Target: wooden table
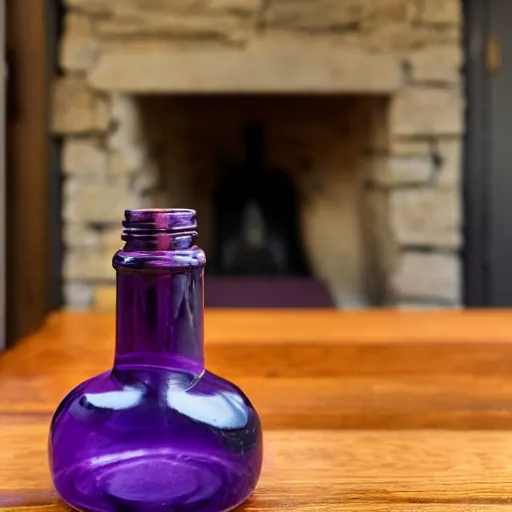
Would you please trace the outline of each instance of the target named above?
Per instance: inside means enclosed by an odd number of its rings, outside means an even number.
[[[208,368],[236,382],[246,391],[261,414],[265,429],[265,462],[260,484],[254,495],[240,510],[261,512],[299,510],[303,512],[365,511],[512,511],[512,312],[383,312],[347,313],[324,311],[208,311],[206,320]],[[111,316],[84,314],[58,314],[49,318],[45,328],[0,357],[0,510],[65,511],[52,489],[46,462],[47,431],[51,414],[63,395],[78,382],[109,367],[113,356],[114,320]]]

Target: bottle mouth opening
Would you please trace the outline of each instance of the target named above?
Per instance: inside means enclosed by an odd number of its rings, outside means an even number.
[[[122,222],[123,228],[122,240],[136,236],[164,234],[180,234],[192,236],[197,235],[196,231],[197,227],[196,214],[195,210],[182,208],[171,208],[169,209],[133,209],[125,211],[125,220]]]
[[[178,215],[183,214],[191,214],[195,215],[195,210],[186,208],[149,208],[145,209],[131,209],[125,210],[125,215],[132,214],[138,215],[139,214],[174,214]]]

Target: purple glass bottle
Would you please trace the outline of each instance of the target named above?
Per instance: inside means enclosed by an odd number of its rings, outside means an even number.
[[[126,210],[122,239],[126,246],[115,254],[113,264],[117,272],[117,321],[116,350],[113,369],[81,383],[67,395],[56,410],[50,427],[49,450],[50,467],[56,491],[70,506],[82,511],[106,512],[119,511],[219,512],[233,509],[251,494],[259,478],[262,459],[261,421],[249,400],[235,385],[205,370],[203,348],[203,275],[206,259],[203,251],[192,244],[196,233],[195,211],[170,208],[170,210]]]

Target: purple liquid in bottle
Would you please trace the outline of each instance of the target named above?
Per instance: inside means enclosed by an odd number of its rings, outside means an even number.
[[[114,255],[113,264],[117,271],[117,327],[115,360],[112,370],[92,378],[79,385],[66,396],[55,412],[50,429],[49,448],[50,467],[56,491],[68,504],[82,511],[128,511],[217,512],[230,510],[246,499],[253,491],[259,477],[262,459],[261,425],[258,415],[246,396],[233,384],[205,370],[203,343],[203,276],[205,261],[204,251],[193,245],[196,226],[194,210],[127,210],[122,238],[127,244]]]

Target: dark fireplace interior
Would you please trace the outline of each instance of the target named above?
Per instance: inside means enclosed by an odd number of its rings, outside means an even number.
[[[265,126],[257,123],[249,123],[243,127],[244,158],[241,163],[231,162],[228,155],[219,155],[215,174],[219,178],[213,189],[213,249],[207,274],[209,278],[205,301],[208,306],[280,307],[317,306],[332,306],[332,301],[325,287],[312,278],[302,240],[299,219],[298,191],[288,173],[271,167],[268,162]]]
[[[369,106],[379,103],[376,98],[322,96],[316,97],[266,95],[214,96],[151,96],[137,96],[149,167],[155,167],[155,177],[138,192],[146,197],[148,206],[192,207],[197,210],[200,229],[199,244],[206,250],[208,257],[205,303],[209,306],[238,307],[329,307],[335,305],[328,281],[316,271],[323,263],[317,259],[312,265],[312,252],[323,255],[319,247],[312,248],[314,237],[308,235],[307,209],[311,203],[319,211],[341,204],[339,214],[357,225],[361,220],[358,212],[345,211],[351,207],[359,208],[359,181],[363,176],[360,160],[369,135]],[[340,181],[346,197],[330,192],[331,180]],[[326,254],[339,239],[324,239]],[[338,224],[335,214],[327,222]],[[353,243],[348,235],[347,244]]]
[[[265,127],[259,124],[249,124],[243,127],[244,153],[244,161],[240,164],[219,159],[217,174],[219,178],[213,189],[214,247],[209,269],[213,275],[234,276],[244,277],[251,276],[303,276],[310,275],[300,234],[297,192],[294,183],[287,173],[269,166],[266,153]]]

